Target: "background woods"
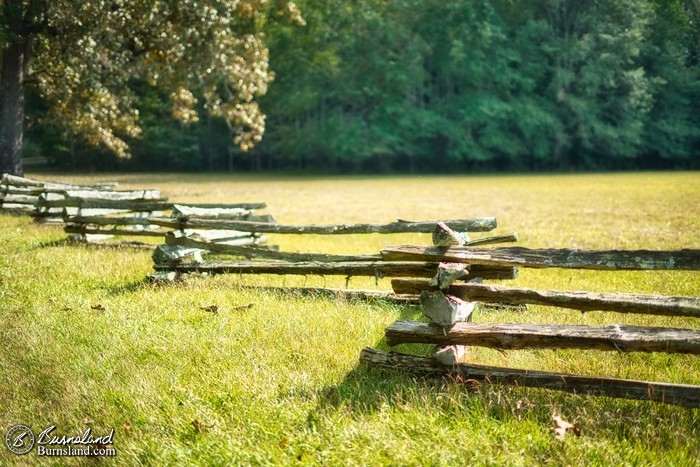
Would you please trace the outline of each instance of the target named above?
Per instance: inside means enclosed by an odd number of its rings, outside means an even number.
[[[288,12],[283,5],[259,5],[253,23],[231,19],[237,38],[253,31],[260,60],[249,60],[263,76],[251,94],[262,94],[271,78],[263,43],[269,50],[269,66],[276,77],[263,97],[248,94],[226,101],[227,86],[193,85],[187,87],[153,86],[154,70],[143,65],[143,72],[118,78],[125,94],[113,95],[116,110],[127,104],[132,113],[122,113],[102,126],[130,145],[131,160],[114,156],[121,150],[96,152],[91,122],[81,114],[83,94],[67,93],[66,79],[40,82],[31,89],[43,91],[28,98],[26,155],[44,155],[59,166],[103,169],[212,170],[270,169],[275,170],[411,171],[508,170],[524,171],[593,169],[700,168],[700,66],[698,62],[700,5],[694,0],[604,0],[583,3],[570,0],[404,1],[297,1],[304,20],[276,21]],[[236,102],[258,103],[266,119],[265,137],[259,142],[263,116],[256,112],[244,121],[211,104],[222,98],[237,112]],[[198,63],[209,53],[203,42],[192,41],[189,63]],[[219,85],[229,74],[216,62],[196,69],[206,78],[209,65],[221,76],[206,82]],[[80,47],[81,53],[103,57],[103,50],[118,50],[98,39],[93,47]],[[50,61],[46,55],[34,58],[36,74]],[[178,35],[170,45],[188,44],[193,37]],[[108,86],[102,84],[85,95],[90,96]],[[231,51],[231,60],[241,52]]]

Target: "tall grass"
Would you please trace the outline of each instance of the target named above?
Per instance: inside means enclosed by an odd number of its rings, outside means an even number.
[[[21,422],[37,431],[55,423],[63,433],[79,433],[89,426],[97,433],[114,428],[117,457],[106,461],[127,465],[321,464],[326,465],[420,464],[697,465],[700,458],[700,412],[648,402],[624,401],[530,389],[417,381],[409,375],[359,366],[357,357],[364,346],[384,347],[383,328],[397,318],[420,319],[420,309],[386,304],[291,296],[253,291],[240,285],[345,286],[345,277],[247,276],[194,277],[176,285],[154,286],[143,280],[153,266],[147,251],[87,248],[65,244],[61,228],[33,224],[28,218],[0,214],[0,433]],[[397,218],[418,220],[497,216],[500,232],[517,231],[526,247],[547,247],[676,249],[700,247],[700,173],[641,174],[451,177],[389,177],[301,178],[213,175],[106,175],[98,178],[122,181],[123,188],[156,186],[174,200],[193,202],[267,201],[271,213],[285,223],[386,222]],[[576,351],[496,351],[472,348],[467,359],[476,363],[700,385],[700,360],[697,356]],[[549,289],[700,295],[700,276],[687,272],[607,272],[522,270],[514,284]],[[692,319],[587,313],[533,306],[523,313],[478,312],[476,322],[514,322],[617,323],[700,328]],[[272,236],[286,251],[373,253],[390,244],[430,244],[429,235],[301,236]],[[582,436],[557,442],[549,432],[554,411],[582,428]],[[2,447],[0,464],[49,462],[30,453],[20,458]],[[351,288],[389,288],[388,280],[352,278]],[[92,181],[99,177],[58,177],[32,173],[32,177]],[[425,355],[425,347],[401,345],[400,350]],[[198,307],[213,304],[222,309],[215,315]],[[58,463],[79,464],[85,460],[61,458]]]

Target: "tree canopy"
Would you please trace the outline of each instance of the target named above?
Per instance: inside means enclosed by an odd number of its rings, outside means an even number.
[[[22,140],[24,86],[31,83],[48,104],[48,114],[92,145],[102,145],[121,158],[130,154],[126,139],[141,135],[135,82],[140,81],[159,88],[169,99],[173,117],[184,123],[197,121],[200,111],[223,119],[241,150],[246,151],[260,141],[264,130],[264,118],[255,99],[265,93],[272,78],[268,65],[268,51],[261,39],[260,27],[271,7],[266,0],[183,0],[176,2],[148,0],[3,0],[0,16],[2,116],[0,120],[0,160],[3,171],[21,172],[19,161]],[[303,21],[293,2],[273,6],[297,22]]]
[[[211,170],[261,168],[378,171],[550,170],[700,167],[700,3],[695,0],[526,0],[390,1],[384,0],[298,0],[297,5],[257,2],[181,2],[170,11],[158,2],[131,2],[105,14],[100,31],[106,31],[127,11],[139,26],[123,34],[46,34],[46,53],[67,47],[60,60],[45,57],[38,43],[35,64],[40,92],[56,106],[37,98],[30,107],[29,151],[51,155],[59,164],[84,163],[106,168]],[[117,152],[130,150],[134,156],[128,163],[86,146],[97,141]],[[69,55],[77,62],[67,70],[50,70],[61,79],[41,78],[41,62],[65,68]],[[72,87],[69,83],[77,72],[94,80]],[[288,21],[268,21],[282,14],[306,23],[305,28]],[[225,47],[227,66],[221,67],[216,47]],[[85,105],[104,98],[104,106]]]

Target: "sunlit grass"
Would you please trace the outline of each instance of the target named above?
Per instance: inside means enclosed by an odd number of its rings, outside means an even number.
[[[651,403],[589,397],[539,390],[482,385],[465,387],[415,381],[410,376],[358,366],[359,351],[366,346],[385,348],[383,328],[397,318],[421,319],[418,308],[256,292],[238,285],[345,286],[345,277],[245,276],[194,277],[177,285],[155,286],[143,280],[153,266],[148,251],[89,248],[64,244],[61,228],[33,224],[28,218],[0,215],[0,353],[0,430],[21,422],[39,430],[54,423],[70,434],[84,430],[87,417],[96,433],[115,427],[116,462],[126,465],[304,463],[339,465],[404,464],[620,464],[693,465],[700,456],[700,412]],[[64,177],[76,181],[119,180],[124,188],[155,186],[175,201],[212,202],[266,201],[272,214],[285,223],[387,222],[397,218],[422,220],[496,215],[500,232],[517,231],[526,247],[547,247],[676,249],[700,247],[700,173],[547,176],[286,178],[215,175],[107,175],[99,177]],[[700,360],[697,356],[576,351],[496,351],[475,348],[467,358],[478,363],[700,385]],[[700,277],[694,272],[609,272],[522,270],[516,285],[550,289],[700,295]],[[627,323],[700,329],[693,319],[576,312],[533,306],[527,312],[478,312],[475,322]],[[276,236],[271,239],[288,251],[321,251],[331,253],[373,253],[390,244],[430,244],[429,235]],[[583,436],[558,443],[549,431],[553,411],[582,426]],[[352,288],[389,288],[389,279],[351,278]],[[33,453],[20,458],[1,448],[0,463],[36,463]],[[216,315],[198,308],[213,303],[222,308]],[[425,355],[427,348],[413,345],[400,349]],[[32,173],[35,178],[61,178]],[[253,302],[252,309],[234,308]]]

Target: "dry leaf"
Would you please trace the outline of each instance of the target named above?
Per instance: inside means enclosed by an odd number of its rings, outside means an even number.
[[[554,433],[556,438],[563,441],[565,438],[567,432],[572,431],[577,437],[581,435],[579,427],[564,420],[561,416],[557,414],[553,414],[551,419],[554,424],[552,430]]]
[[[192,424],[196,431],[199,432],[203,431],[208,427],[202,421],[198,419],[194,419],[192,422]]]
[[[93,310],[100,311],[104,311],[106,310],[104,306],[100,304],[95,304],[97,305],[92,305],[91,308]]]
[[[68,306],[63,308],[62,307],[62,311],[72,311],[73,309],[72,307]]]
[[[129,431],[131,429],[131,425],[127,422],[126,422],[122,425],[122,429],[126,431]]]
[[[217,314],[219,310],[219,308],[217,305],[213,304],[212,305],[204,306],[200,306],[199,309],[204,311],[214,313],[212,314]]]
[[[251,303],[244,305],[236,306],[232,308],[233,310],[248,309],[253,307],[254,305],[254,303],[252,301]]]
[[[86,416],[82,421],[83,424],[85,425],[89,425],[95,422],[93,420]]]

